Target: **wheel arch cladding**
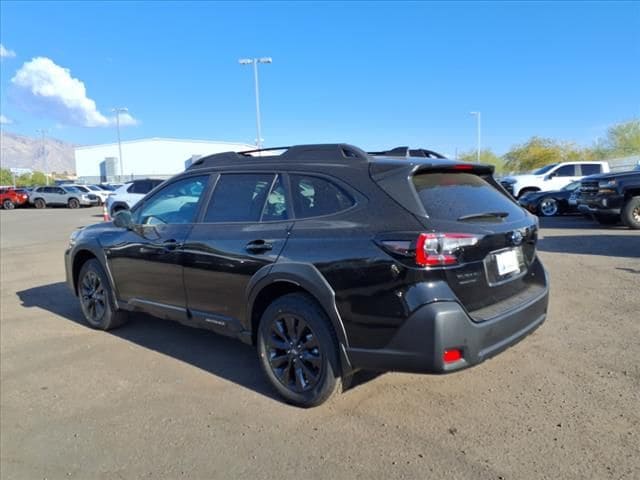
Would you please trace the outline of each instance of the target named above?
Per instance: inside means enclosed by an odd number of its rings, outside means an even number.
[[[333,290],[321,273],[310,263],[287,263],[275,264],[258,271],[248,286],[247,318],[247,327],[251,329],[251,340],[255,345],[258,324],[262,315],[269,304],[279,297],[288,293],[299,292],[306,293],[317,302],[329,319],[339,341],[339,351],[343,373],[351,370],[351,363],[345,350],[348,346],[348,341],[344,327],[335,303],[335,295]]]
[[[78,281],[79,275],[83,265],[88,261],[92,259],[97,259],[96,255],[88,249],[82,249],[75,254],[73,261],[72,274],[73,272],[73,284],[76,295],[78,291]]]

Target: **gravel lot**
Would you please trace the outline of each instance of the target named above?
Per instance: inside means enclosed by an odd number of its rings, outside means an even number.
[[[404,374],[360,375],[355,387],[322,407],[304,411],[278,401],[261,375],[253,348],[211,333],[139,315],[127,326],[108,334],[85,328],[77,302],[64,285],[63,251],[72,229],[101,220],[99,208],[74,211],[63,209],[1,211],[0,471],[2,479],[226,478],[415,478],[488,479],[565,478],[639,478],[640,464],[640,233],[620,228],[602,228],[580,217],[553,219],[543,222],[539,251],[550,276],[552,288],[549,320],[526,340],[478,367],[447,376],[424,376]]]

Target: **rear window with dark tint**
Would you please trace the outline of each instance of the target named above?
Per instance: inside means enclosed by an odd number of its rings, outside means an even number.
[[[292,196],[296,218],[307,218],[327,215],[348,209],[354,204],[353,200],[344,190],[334,183],[322,178],[311,176],[291,175],[291,180]]]
[[[426,173],[413,176],[413,183],[424,208],[430,218],[454,221],[464,216],[494,212],[503,212],[513,219],[523,217],[523,212],[520,207],[479,176],[467,173]],[[490,219],[484,218],[484,221],[497,221]]]

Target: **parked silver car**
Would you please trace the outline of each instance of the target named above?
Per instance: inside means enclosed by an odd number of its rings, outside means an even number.
[[[77,208],[81,206],[90,206],[99,204],[99,197],[94,194],[86,193],[72,186],[46,186],[36,188],[29,194],[29,202],[37,208],[44,208],[50,205],[65,205],[70,208]]]

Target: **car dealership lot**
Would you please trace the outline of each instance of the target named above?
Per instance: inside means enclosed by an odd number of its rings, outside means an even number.
[[[640,232],[620,228],[605,228],[580,217],[543,219],[539,251],[552,282],[548,322],[521,343],[480,366],[448,376],[425,376],[404,374],[360,375],[355,387],[320,408],[303,410],[281,403],[264,380],[253,348],[205,331],[142,316],[110,334],[85,328],[77,302],[64,285],[63,251],[73,228],[101,220],[100,209],[3,210],[0,214],[1,250],[0,398],[1,412],[0,458],[1,478],[264,478],[304,476],[308,478],[594,478],[634,478],[640,468],[640,270]]]

